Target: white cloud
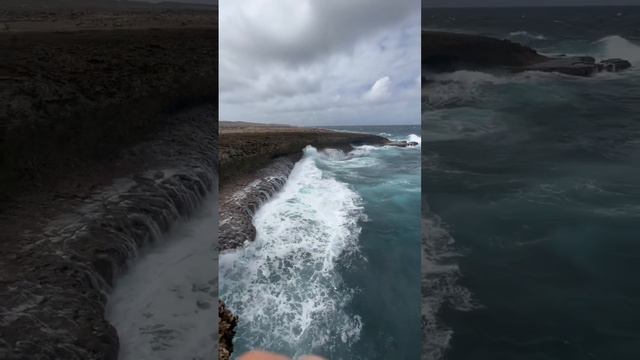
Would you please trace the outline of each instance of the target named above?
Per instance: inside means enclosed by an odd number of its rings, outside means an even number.
[[[373,85],[363,96],[367,100],[374,102],[377,102],[389,98],[391,94],[390,92],[391,80],[388,76],[378,79]]]

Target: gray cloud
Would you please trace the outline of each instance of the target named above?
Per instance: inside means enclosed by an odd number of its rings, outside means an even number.
[[[420,73],[420,2],[416,0],[349,0],[281,0],[277,2],[264,0],[227,0],[220,3],[220,114],[222,120],[239,120],[304,124],[353,123],[419,123],[419,85],[416,80]]]

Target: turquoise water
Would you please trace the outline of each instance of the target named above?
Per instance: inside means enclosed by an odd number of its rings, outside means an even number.
[[[230,307],[241,319],[234,344],[236,356],[250,349],[260,348],[293,356],[314,353],[332,359],[414,359],[419,357],[421,336],[419,313],[420,291],[420,147],[404,148],[360,146],[347,153],[330,149],[320,151],[311,147],[305,148],[303,157],[296,165],[282,191],[261,207],[254,219],[257,232],[256,241],[243,249],[220,255],[220,293]],[[342,128],[338,130],[369,132],[400,140],[419,140],[420,126]]]
[[[424,359],[636,359],[640,343],[640,284],[635,277],[640,271],[640,39],[638,31],[639,8],[550,8],[546,9],[519,9],[425,10],[423,21],[425,27],[485,34],[527,43],[548,53],[590,55],[598,59],[620,57],[630,60],[635,68],[625,72],[584,78],[538,73],[508,74],[461,71],[450,74],[426,74],[435,81],[426,90],[423,117],[423,172],[427,233],[426,244],[425,320],[428,325],[424,340],[430,354]]]

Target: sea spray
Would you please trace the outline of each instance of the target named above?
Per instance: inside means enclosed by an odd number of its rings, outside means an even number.
[[[326,340],[338,338],[347,345],[357,340],[362,325],[359,316],[346,313],[343,308],[348,302],[354,291],[345,287],[341,278],[335,270],[337,261],[348,253],[358,253],[358,236],[361,229],[359,223],[365,219],[361,197],[347,185],[328,176],[316,166],[318,151],[312,147],[306,147],[303,158],[295,165],[283,189],[256,212],[254,222],[257,232],[256,241],[241,249],[221,254],[220,262],[221,284],[221,293],[227,304],[240,318],[236,342],[254,347],[280,351],[292,355],[326,345]]]

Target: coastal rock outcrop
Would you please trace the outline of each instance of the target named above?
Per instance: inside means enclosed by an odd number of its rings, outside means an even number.
[[[532,71],[555,72],[563,73],[568,75],[581,76],[590,76],[596,73],[605,71],[608,72],[617,72],[622,71],[631,67],[631,62],[620,59],[607,59],[597,63],[595,58],[587,56],[581,56],[579,57],[560,57],[554,58],[532,65],[516,69],[518,71]]]
[[[220,161],[221,184],[219,218],[219,236],[218,249],[222,251],[239,247],[248,241],[253,241],[255,237],[255,229],[252,224],[253,216],[258,207],[282,188],[295,164],[301,158],[303,148],[308,145],[318,148],[334,148],[350,150],[353,145],[367,144],[380,145],[390,144],[389,140],[376,135],[357,133],[338,132],[329,130],[289,127],[253,128],[249,130],[226,130],[223,122],[221,127],[219,161]]]
[[[253,216],[260,206],[283,187],[299,156],[279,157],[265,167],[257,170],[255,176],[255,180],[232,191],[230,195],[221,198],[219,212],[219,226],[218,249],[222,251],[239,247],[247,242],[255,239],[256,231],[252,222]]]
[[[393,141],[386,144],[387,146],[402,147],[418,146],[419,144],[418,142],[412,141]]]
[[[485,36],[435,31],[422,31],[422,62],[423,66],[433,71],[449,72],[459,70],[478,70],[499,67],[517,67],[528,66],[545,61],[549,58],[539,54],[533,49],[508,40],[501,40]]]
[[[571,57],[559,56],[553,57],[541,55],[535,49],[507,40],[501,40],[485,36],[457,33],[433,31],[423,31],[422,61],[423,67],[429,71],[438,72],[451,72],[459,70],[490,70],[494,69],[515,72],[531,71],[556,72],[576,76],[590,76],[601,71],[614,72],[622,71],[631,67],[631,62],[621,59],[608,59],[597,63],[595,58],[587,56],[577,56]]]

